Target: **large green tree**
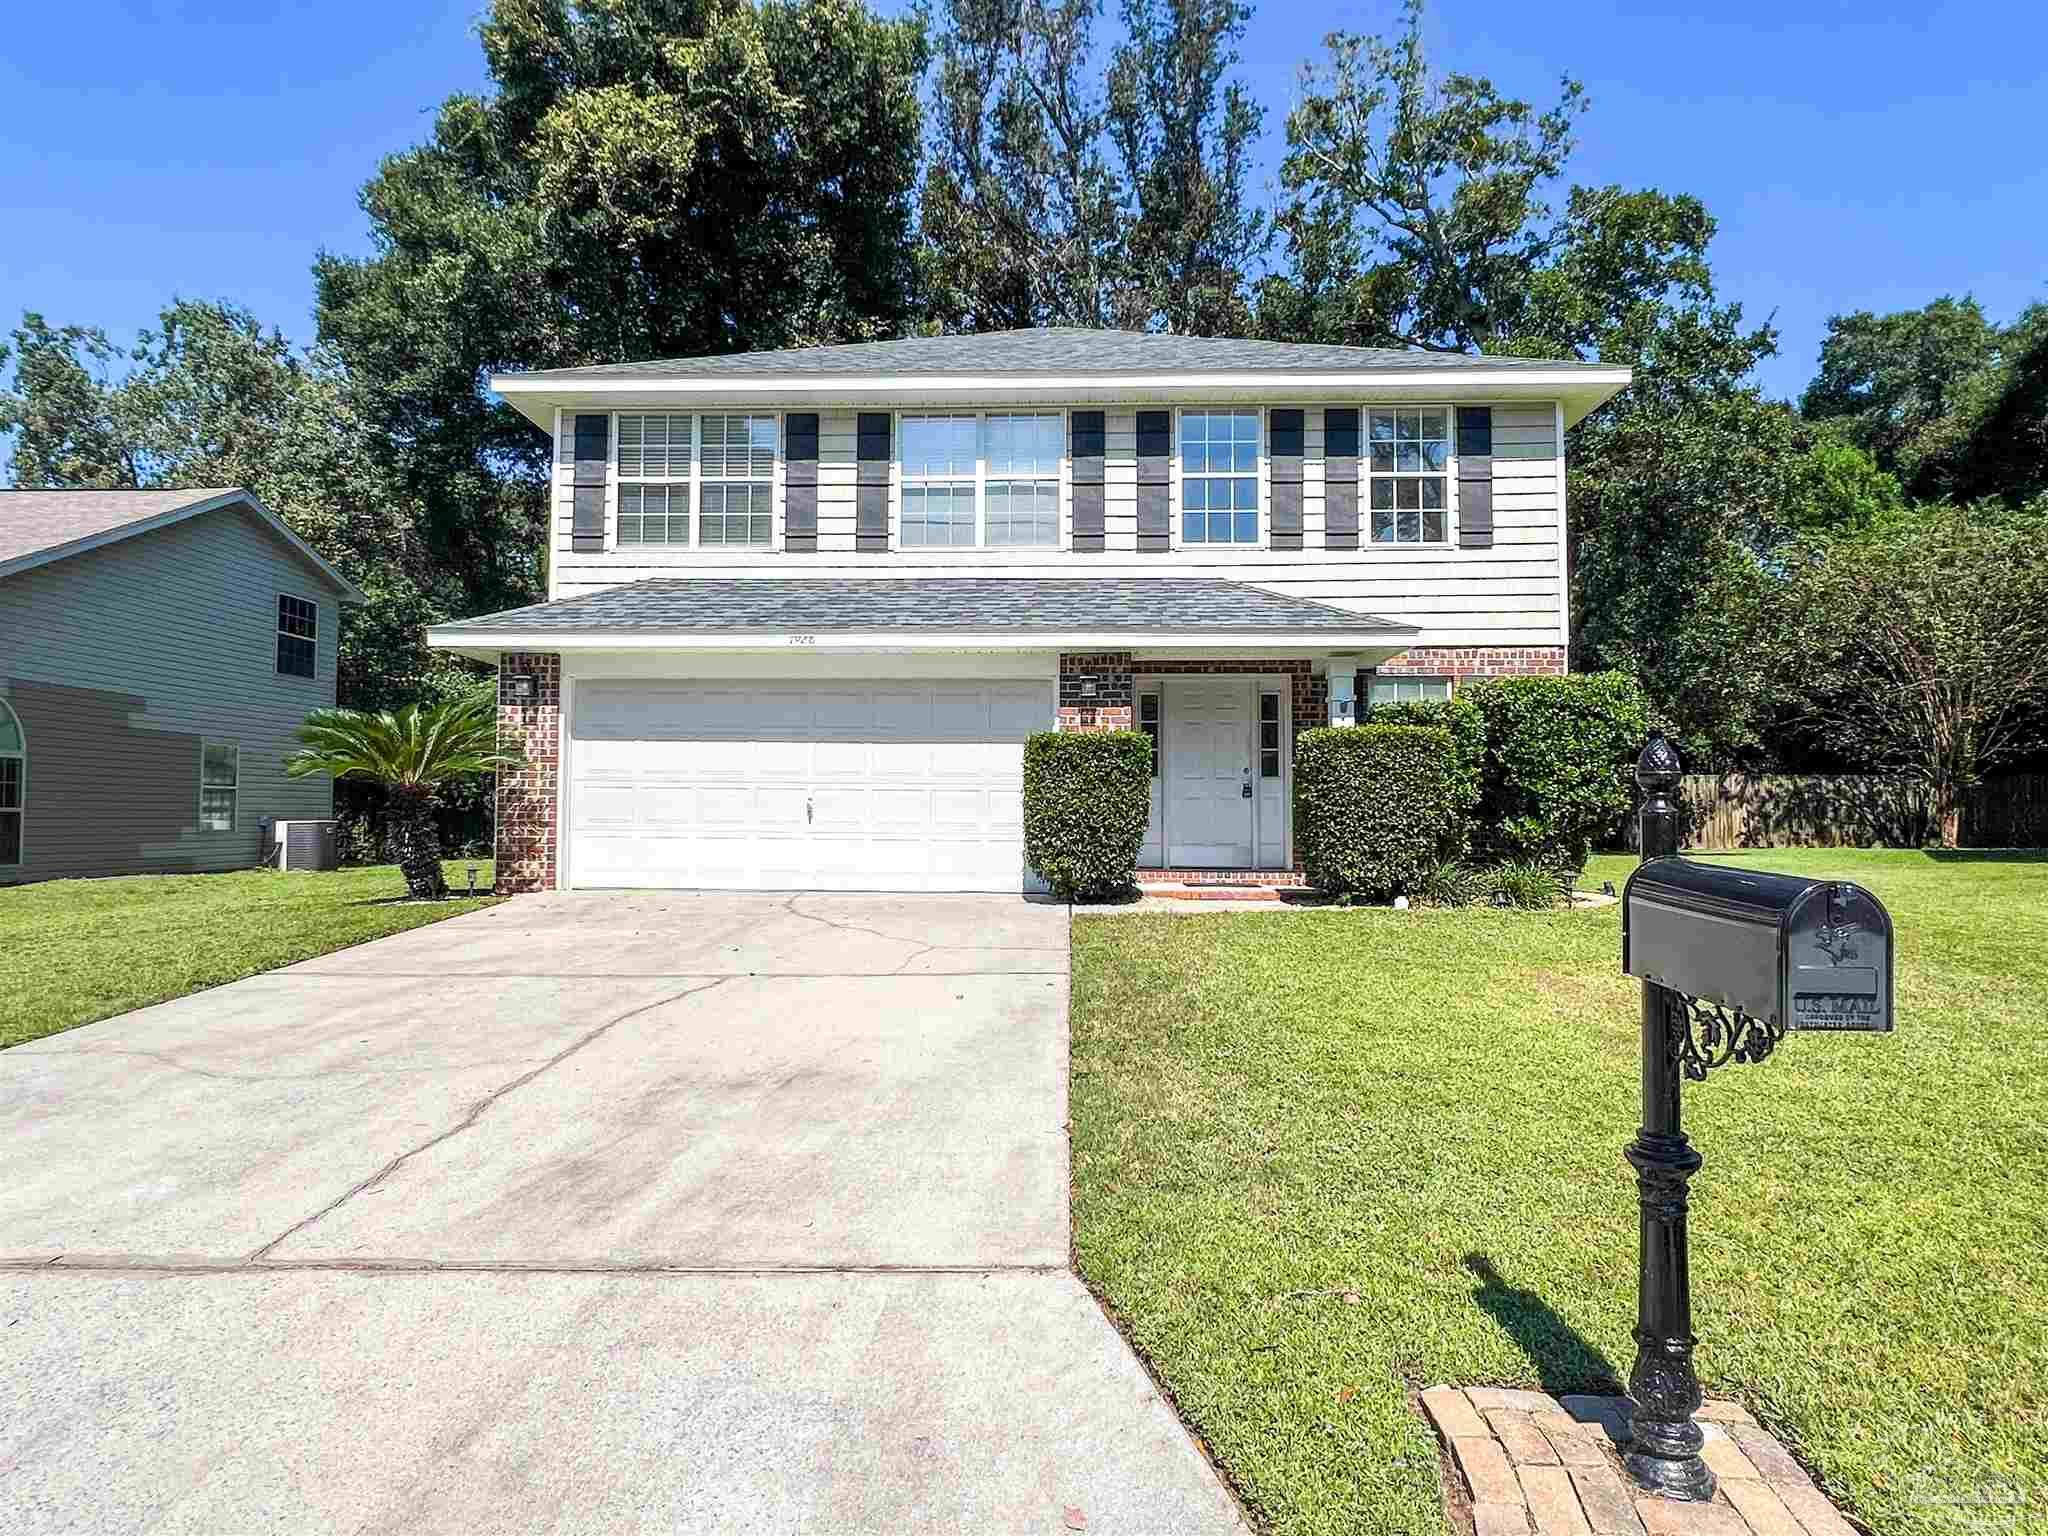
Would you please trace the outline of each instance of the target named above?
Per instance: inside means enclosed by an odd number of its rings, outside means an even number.
[[[547,443],[484,386],[488,372],[842,341],[895,333],[911,313],[910,217],[920,126],[917,86],[927,59],[921,20],[881,21],[855,0],[495,0],[479,29],[492,89],[446,100],[427,143],[386,160],[361,194],[375,249],[364,260],[325,253],[316,265],[320,335],[339,352],[425,510],[437,558],[462,581],[473,610],[523,600],[535,591]]]
[[[452,685],[460,669],[424,650],[422,627],[460,611],[464,593],[438,567],[420,529],[421,512],[395,469],[389,442],[361,412],[350,381],[323,350],[300,353],[249,313],[230,305],[177,300],[129,348],[118,347],[95,327],[51,327],[40,315],[26,315],[0,356],[13,355],[14,386],[0,393],[0,432],[10,433],[15,482],[23,487],[136,488],[236,485],[250,490],[369,595],[370,602],[343,610],[339,688],[343,701],[378,708]]]
[[[1331,34],[1291,116],[1282,175],[1288,267],[1260,287],[1259,328],[1275,338],[1616,362],[1635,369],[1635,384],[1573,429],[1568,450],[1574,668],[1622,668],[1640,675],[1658,711],[1698,757],[1751,758],[1765,749],[1770,673],[1748,621],[1772,580],[1773,551],[1797,530],[1861,523],[1898,503],[1897,487],[1856,448],[1759,395],[1750,375],[1775,350],[1776,334],[1718,297],[1708,256],[1716,224],[1697,198],[1654,190],[1566,184],[1586,95],[1570,78],[1544,110],[1504,92],[1486,78],[1435,69],[1424,45],[1422,0],[1410,0],[1389,36]]]

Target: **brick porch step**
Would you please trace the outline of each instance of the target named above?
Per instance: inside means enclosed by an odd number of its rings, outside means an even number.
[[[1149,883],[1141,881],[1138,888],[1143,896],[1186,901],[1252,901],[1278,904],[1283,900],[1282,888],[1272,885],[1233,885],[1210,883],[1197,885],[1177,883]]]

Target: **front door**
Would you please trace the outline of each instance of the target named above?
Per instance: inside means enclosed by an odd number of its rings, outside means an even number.
[[[1249,677],[1167,679],[1164,685],[1166,718],[1165,785],[1168,866],[1246,868],[1253,863],[1254,829],[1252,714],[1255,684]]]

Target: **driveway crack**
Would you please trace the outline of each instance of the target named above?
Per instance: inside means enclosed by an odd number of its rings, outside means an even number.
[[[637,1005],[594,1027],[539,1065],[495,1089],[476,1101],[456,1124],[390,1159],[386,1164],[324,1206],[253,1251],[244,1262],[252,1264],[263,1260],[283,1243],[327,1216],[360,1194],[379,1185],[405,1163],[474,1126],[496,1103],[577,1053],[620,1024],[645,1013],[709,991],[737,978],[723,977]]]

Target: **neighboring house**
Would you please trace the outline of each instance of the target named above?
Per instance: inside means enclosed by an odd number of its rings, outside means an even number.
[[[63,876],[220,870],[253,866],[263,856],[274,820],[326,817],[333,803],[329,779],[286,779],[283,764],[306,712],[335,703],[339,606],[364,600],[361,593],[252,496],[237,489],[0,491],[0,883]]]
[[[1463,676],[1564,670],[1567,638],[1563,431],[1629,382],[1626,368],[1056,328],[496,376],[492,385],[555,443],[548,603],[431,629],[431,643],[500,665],[501,735],[524,742],[530,766],[500,783],[498,888],[596,887],[1010,889],[1026,885],[1018,810],[1022,738],[1037,730],[1139,727],[1157,738],[1157,781],[1142,865],[1258,876],[1291,869],[1292,736],[1307,725],[1352,719],[1359,700],[1444,696]]]

